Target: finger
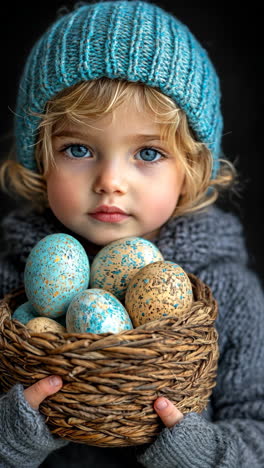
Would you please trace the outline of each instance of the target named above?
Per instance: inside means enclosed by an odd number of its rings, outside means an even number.
[[[59,391],[63,383],[61,377],[57,376],[49,376],[37,382],[31,386],[24,390],[24,394],[25,398],[33,409],[38,409],[41,402],[47,397]]]
[[[180,422],[183,418],[183,414],[176,408],[174,404],[167,399],[163,397],[159,397],[155,402],[154,404],[154,408],[157,413],[161,419],[165,426],[169,428]]]

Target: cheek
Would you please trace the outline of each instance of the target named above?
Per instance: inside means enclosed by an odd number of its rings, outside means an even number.
[[[154,220],[158,223],[163,223],[167,221],[174,211],[177,205],[178,200],[178,196],[174,193],[169,193],[165,190],[158,193],[160,194],[151,200],[149,200],[148,206],[151,208],[147,211],[152,218]]]
[[[73,178],[63,179],[52,174],[47,180],[47,189],[49,204],[55,215],[59,215],[62,213],[66,213],[75,209],[79,204],[78,196],[78,192],[76,189],[76,184],[73,183]]]
[[[164,178],[160,178],[157,183],[150,186],[148,190],[145,190],[145,197],[146,205],[148,205],[153,215],[159,218],[160,216],[169,217],[175,209],[178,202],[179,197],[181,193],[183,185],[183,177],[176,177],[171,173]]]

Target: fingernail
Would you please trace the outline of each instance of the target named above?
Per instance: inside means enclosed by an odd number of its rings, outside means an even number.
[[[59,386],[61,383],[61,378],[57,376],[52,376],[49,378],[49,382],[51,386]]]
[[[158,401],[155,405],[157,409],[161,410],[165,409],[168,405],[168,403],[166,399],[163,398],[159,400]]]

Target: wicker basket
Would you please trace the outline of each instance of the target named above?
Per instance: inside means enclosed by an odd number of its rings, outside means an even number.
[[[40,406],[40,412],[46,416],[46,421],[52,433],[68,440],[102,447],[138,445],[152,442],[162,429],[160,420],[153,408],[153,403],[157,397],[163,395],[167,397],[185,414],[192,411],[200,412],[205,408],[215,383],[218,355],[217,334],[214,324],[217,314],[217,304],[208,286],[201,282],[196,276],[189,274],[195,299],[191,310],[179,319],[170,317],[151,322],[137,328],[117,334],[38,333],[29,332],[26,327],[15,320],[11,320],[12,310],[27,300],[23,289],[18,290],[6,296],[0,303],[0,382],[4,391],[8,391],[15,383],[19,382],[28,387],[38,380],[52,374],[58,374],[63,378],[64,386],[58,393],[47,398]]]

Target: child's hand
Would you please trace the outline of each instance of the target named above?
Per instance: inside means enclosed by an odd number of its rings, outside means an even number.
[[[154,408],[157,413],[166,427],[170,428],[181,421],[184,417],[182,413],[174,406],[174,404],[167,399],[163,397],[159,397],[155,402],[154,404]]]
[[[40,403],[47,397],[57,392],[61,389],[63,383],[61,377],[57,376],[49,376],[37,382],[31,386],[24,390],[24,394],[25,398],[28,402],[32,408],[38,410]],[[56,381],[57,378],[57,383]]]

